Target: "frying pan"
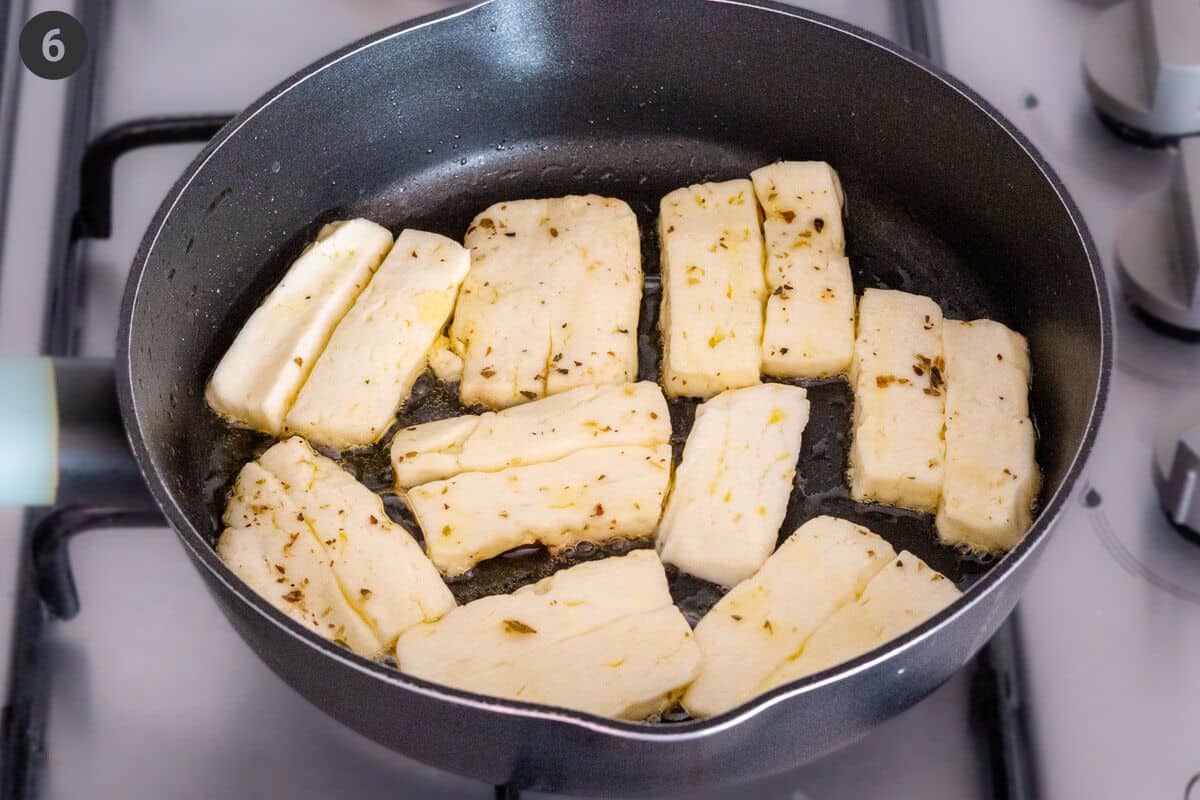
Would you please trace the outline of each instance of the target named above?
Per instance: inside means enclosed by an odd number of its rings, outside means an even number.
[[[1111,322],[1100,264],[1077,210],[1048,166],[1015,128],[968,88],[893,45],[825,17],[764,1],[696,0],[659,3],[497,0],[382,31],[296,74],[226,125],[191,165],[159,209],[136,256],[124,298],[116,373],[121,415],[141,475],[224,614],[249,645],[286,683],[347,726],[414,758],[479,780],[564,792],[617,795],[736,782],[794,767],[847,743],[924,697],[968,661],[1010,613],[1091,446],[1111,366]],[[460,238],[472,214],[497,200],[592,191],[628,200],[649,232],[659,197],[680,185],[740,176],[777,158],[829,160],[840,173],[848,200],[848,247],[857,287],[884,286],[929,294],[953,317],[988,316],[1027,335],[1035,367],[1031,406],[1040,433],[1037,456],[1045,477],[1034,527],[1014,550],[992,563],[973,562],[936,544],[928,517],[854,504],[844,492],[846,388],[835,380],[813,385],[825,417],[806,432],[797,489],[786,527],[823,510],[857,519],[948,572],[965,591],[960,601],[909,633],[846,664],[769,692],[739,708],[708,720],[633,724],[446,689],[360,658],[289,621],[240,582],[214,555],[215,506],[233,462],[264,443],[226,428],[203,404],[204,383],[241,323],[323,222],[356,215]],[[642,369],[654,370],[653,301],[644,304]],[[368,458],[346,462],[367,481],[384,482]],[[653,237],[643,241],[651,295],[657,266]],[[59,397],[72,395],[71,366],[56,365]],[[437,392],[427,386],[405,412],[415,418]],[[681,577],[672,576],[672,591],[699,597]],[[527,567],[504,567],[498,581],[511,580]]]

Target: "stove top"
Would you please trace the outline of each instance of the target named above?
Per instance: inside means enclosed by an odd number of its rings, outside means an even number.
[[[1150,473],[1153,434],[1166,415],[1200,408],[1200,347],[1166,339],[1143,326],[1117,297],[1117,367],[1108,411],[1083,487],[1061,521],[1014,619],[978,661],[921,704],[847,748],[803,769],[737,789],[688,795],[697,798],[752,796],[804,800],[951,797],[1181,797],[1198,781],[1200,717],[1200,550],[1174,533],[1158,510]],[[168,529],[92,531],[72,542],[70,552],[83,610],[71,621],[38,624],[36,642],[15,636],[0,613],[0,647],[31,658],[37,674],[18,674],[12,702],[28,703],[29,770],[5,782],[6,797],[325,797],[347,791],[358,797],[491,798],[494,788],[439,772],[392,753],[331,721],[277,680],[225,624]],[[87,140],[133,117],[235,111],[297,69],[339,45],[406,18],[451,5],[440,0],[211,0],[205,4],[146,0],[78,0],[73,13],[96,27],[94,80],[83,88],[24,76],[13,90],[10,68],[0,84],[0,154],[12,147],[0,275],[0,351],[38,353],[46,343],[85,355],[112,356],[121,294],[130,261],[153,211],[199,145],[183,144],[136,150],[116,163],[112,236],[66,250],[54,226],[76,199],[56,186]],[[1011,0],[1007,3],[937,3],[930,0],[827,0],[802,4],[893,38],[923,44],[1023,129],[1059,173],[1082,209],[1111,276],[1115,229],[1136,197],[1166,185],[1171,153],[1133,147],[1104,130],[1093,114],[1080,78],[1079,48],[1099,5],[1075,0]],[[0,590],[16,606],[20,539],[6,536],[10,558],[0,558]],[[71,3],[15,2],[8,37],[34,12]],[[939,25],[912,30],[904,24],[932,11]],[[15,96],[13,126],[4,126],[5,91]],[[15,534],[22,526],[20,514],[4,513],[0,522]],[[63,330],[45,328],[47,316]]]

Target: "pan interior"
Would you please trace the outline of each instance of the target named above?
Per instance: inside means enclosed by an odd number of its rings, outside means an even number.
[[[982,109],[936,76],[855,35],[775,12],[718,3],[664,4],[659,14],[640,14],[634,4],[512,2],[486,6],[357,50],[300,81],[243,119],[200,163],[148,237],[127,298],[126,378],[133,401],[135,437],[161,493],[176,505],[174,520],[208,568],[219,569],[211,545],[218,533],[223,493],[236,469],[270,441],[223,425],[203,404],[203,385],[246,317],[325,221],[361,214],[397,230],[410,226],[461,239],[472,215],[498,200],[592,192],[624,199],[640,217],[647,284],[640,329],[642,378],[657,377],[657,248],[652,226],[659,198],[689,183],[732,178],[779,158],[828,160],[840,174],[847,195],[847,247],[858,291],[875,286],[928,294],[953,318],[989,317],[1029,337],[1034,370],[1031,410],[1038,426],[1043,506],[1064,481],[1087,434],[1103,364],[1101,312],[1088,253],[1061,197],[1020,143]],[[844,477],[851,394],[843,380],[810,383],[811,414],[783,536],[808,517],[825,512],[861,522],[968,588],[994,566],[937,544],[930,516],[850,502]],[[460,600],[512,588],[544,576],[558,565],[542,552],[532,551],[490,561],[453,587]],[[400,416],[405,425],[463,412],[446,388],[425,376]],[[344,463],[377,491],[391,490],[384,445],[345,457]],[[694,622],[719,595],[715,588],[683,576],[672,576],[675,599]],[[695,404],[681,401],[672,407],[678,456]],[[719,57],[696,60],[714,49],[704,31],[723,31]],[[604,550],[583,546],[565,561],[598,557]],[[389,511],[416,531],[394,498]]]
[[[460,241],[471,218],[492,202],[529,196],[553,196],[594,192],[625,199],[638,214],[646,278],[639,329],[639,379],[658,380],[662,347],[657,327],[660,300],[658,246],[654,223],[659,200],[667,191],[689,183],[746,176],[752,169],[782,157],[778,152],[733,149],[721,143],[656,137],[641,143],[645,164],[636,166],[620,162],[620,146],[589,142],[589,163],[581,163],[574,144],[516,143],[506,150],[473,154],[469,158],[483,174],[500,176],[495,184],[483,178],[464,187],[458,157],[422,175],[415,181],[399,183],[343,213],[370,217],[397,231],[406,226],[435,231]],[[812,405],[792,497],[780,537],[785,539],[801,522],[819,514],[830,514],[863,523],[901,549],[912,551],[965,589],[988,568],[993,559],[938,544],[931,515],[850,500],[846,474],[852,392],[844,378],[795,382],[808,388]],[[881,195],[872,184],[847,176],[847,252],[853,264],[857,291],[870,287],[898,288],[933,296],[952,317],[998,316],[986,287],[934,231],[913,222],[897,199]],[[540,548],[526,548],[486,562],[451,584],[460,602],[511,590],[547,575],[564,565],[648,544],[583,545],[556,559]],[[210,460],[205,482],[209,515],[204,531],[215,542],[229,486],[240,467],[274,440],[213,421],[216,442],[201,440],[195,457]],[[388,451],[389,433],[375,447],[344,453],[325,450],[383,496],[389,514],[419,536],[416,521],[393,493]],[[398,417],[400,427],[486,409],[460,406],[454,389],[425,374]],[[678,603],[694,625],[724,590],[672,570],[672,589]],[[689,431],[697,400],[671,401],[676,465]],[[246,317],[232,313],[222,324],[221,342],[233,339]],[[686,167],[675,166],[672,155],[689,153]],[[285,257],[270,272],[286,269]]]

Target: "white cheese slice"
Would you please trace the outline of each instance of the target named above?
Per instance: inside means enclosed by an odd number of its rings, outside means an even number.
[[[458,290],[469,269],[469,252],[457,243],[437,234],[408,229],[399,234],[394,247],[333,333],[285,419],[286,432],[300,434],[312,442],[341,449],[371,445],[387,431],[417,378],[426,369],[427,353],[451,314]]]
[[[759,693],[848,661],[870,651],[907,632],[952,603],[961,595],[952,582],[908,551],[904,551],[872,578],[860,596],[837,611],[815,631],[798,652],[778,667],[759,687]]]
[[[628,445],[650,446],[669,442],[672,428],[663,391],[652,381],[632,384],[584,386],[496,413],[465,416],[408,427],[397,431],[390,448],[396,486],[400,489],[470,471],[490,472],[505,468],[554,460],[588,448]]]
[[[463,363],[461,358],[452,348],[450,340],[445,334],[441,334],[435,340],[427,355],[429,366],[439,381],[447,383],[457,382],[462,379]]]
[[[1000,551],[1012,548],[1030,527],[1033,504],[1040,486],[1040,474],[1035,461],[1036,434],[1028,414],[1029,355],[1025,339],[999,323],[987,320],[969,322],[945,321],[944,333],[946,372],[946,464],[941,503],[936,522],[941,540],[950,544],[964,544],[981,551]]]
[[[463,415],[402,428],[395,433],[390,446],[390,456],[397,492],[422,484],[451,477],[465,471],[462,464],[462,446],[472,435],[485,415]]]
[[[765,213],[764,230],[767,254],[766,277],[769,292],[762,346],[762,372],[775,377],[823,377],[847,371],[854,349],[855,296],[849,261],[844,256],[845,243],[842,220],[843,192],[836,172],[825,162],[792,162],[779,162],[760,168],[751,174],[756,196]]]
[[[422,529],[431,560],[445,576],[464,573],[476,563],[519,546],[539,543],[558,550],[582,541],[601,542],[616,539],[634,539],[651,536],[659,519],[671,471],[670,445],[611,447],[583,450],[558,460],[488,472],[464,472],[450,479],[423,484],[408,491],[406,499]]]
[[[344,317],[392,245],[392,236],[385,228],[363,218],[326,225],[312,244],[292,264],[279,284],[271,291],[246,322],[216,368],[206,390],[206,401],[215,411],[235,424],[280,436],[286,415],[339,321]]]
[[[380,497],[361,484],[335,462],[314,452],[302,438],[294,437],[270,447],[258,462],[281,481],[290,499],[323,546],[350,603],[373,625],[387,647],[408,627],[440,617],[455,606],[454,598],[417,542],[401,526],[388,519]]]
[[[554,305],[556,312],[551,325],[551,353],[546,374],[546,394],[551,395],[584,385],[634,382],[638,369],[637,334],[643,283],[638,223],[633,211],[624,201],[591,195],[549,201],[550,221],[538,229],[543,232],[553,225],[558,233],[550,237],[563,251],[561,258],[546,261],[554,276],[558,300]]]
[[[859,306],[858,331],[851,371],[855,400],[849,474],[852,498],[861,501],[873,501],[925,511],[935,511],[940,496],[944,470],[944,364],[942,352],[942,313],[930,298],[897,291],[869,289],[864,292]]]
[[[706,398],[725,390],[759,383],[762,357],[763,311],[766,294],[763,240],[751,181],[741,179],[717,183],[700,184],[676,190],[662,198],[658,225],[661,250],[662,298],[660,325],[663,343],[662,382],[667,395]]]
[[[695,676],[700,656],[687,622],[672,603],[663,569],[653,551],[639,549],[626,556],[589,562],[564,570],[512,594],[487,597],[456,609],[438,622],[412,628],[397,641],[396,656],[400,668],[407,673],[468,691],[576,709],[613,718],[641,719],[664,708]]]
[[[856,598],[871,578],[896,556],[890,544],[867,529],[844,520],[822,516],[804,523],[767,561],[753,577],[737,585],[716,604],[694,630],[702,658],[700,674],[683,697],[683,705],[694,717],[707,717],[727,711],[753,698],[764,680],[800,648],[808,638],[834,611]]]
[[[753,575],[773,552],[791,493],[804,430],[810,411],[805,389],[773,382],[721,393],[698,407],[657,535],[657,546],[663,561],[693,575],[729,587]]]
[[[626,203],[615,199],[589,195],[547,199],[511,201],[493,205],[477,216],[467,231],[465,243],[472,253],[472,270],[463,287],[450,331],[451,342],[464,361],[460,398],[464,405],[481,404],[494,408],[504,408],[586,384],[621,383],[633,380],[637,371],[637,330],[642,284],[639,235],[635,216]]]
[[[257,593],[285,614],[328,639],[341,643],[364,657],[373,658],[383,653],[383,646],[373,630],[347,601],[328,562],[323,546],[299,517],[300,511],[287,497],[279,481],[255,462],[249,462],[238,475],[226,520],[227,525],[215,548],[223,561]]]
[[[413,627],[396,644],[396,655],[402,669],[415,674],[482,672],[511,663],[513,648],[522,651],[532,643],[554,642],[581,636],[614,620],[651,611],[671,603],[665,572],[654,551],[640,548],[625,556],[605,558],[576,565],[506,595],[490,595],[462,606],[435,623]],[[522,626],[536,629],[540,638],[530,639],[511,635],[522,632]],[[520,625],[504,625],[505,620],[515,621]]]
[[[945,319],[943,330],[943,345],[947,386],[946,411],[971,406],[985,406],[995,409],[996,414],[1016,419],[1029,417],[1028,396],[1031,370],[1028,346],[1024,337],[998,322],[982,319],[969,322]],[[949,377],[953,373],[957,379],[951,388]]]
[[[556,645],[539,654],[537,663],[502,667],[469,676],[459,687],[482,694],[574,709],[606,717],[637,721],[666,710],[698,673],[700,656],[690,625],[678,609],[673,605],[619,619],[598,629]]]

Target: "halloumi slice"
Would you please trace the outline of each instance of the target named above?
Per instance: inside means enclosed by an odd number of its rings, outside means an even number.
[[[538,656],[545,661],[529,669],[515,669],[509,666],[470,676],[461,687],[478,693],[576,709],[611,718],[639,721],[667,709],[698,673],[700,657],[691,628],[679,609],[672,605],[620,619],[586,634],[560,643]]]
[[[447,383],[456,382],[461,380],[463,369],[463,362],[461,357],[453,350],[449,338],[444,334],[440,334],[431,346],[427,355],[429,366],[438,380]]]
[[[404,428],[396,432],[391,445],[391,461],[398,490],[472,471],[490,472],[509,467],[554,460],[584,449],[624,445],[648,446],[670,442],[671,424],[665,399],[658,385],[649,381],[632,384],[584,386],[496,413],[463,416]]]
[[[961,595],[952,582],[908,551],[903,552],[871,579],[860,596],[837,611],[814,632],[799,651],[778,667],[759,687],[759,693],[850,660],[870,651],[907,632],[954,602]]]
[[[657,534],[657,546],[662,560],[696,576],[724,586],[732,586],[754,574],[773,552],[791,493],[804,430],[810,411],[805,389],[773,382],[722,393],[699,405]]]
[[[871,578],[896,556],[890,544],[869,530],[842,519],[823,516],[806,522],[771,556],[753,577],[737,585],[711,609],[694,630],[702,658],[700,674],[682,698],[684,707],[695,717],[707,717],[727,711],[753,698],[764,680],[797,651],[822,623],[861,592]]]
[[[440,235],[409,229],[403,231],[378,270],[334,331],[286,417],[285,430],[322,445],[343,449],[371,445],[389,429],[399,408],[408,397],[415,379],[426,369],[428,351],[450,316],[460,284],[469,270],[469,252],[454,241]]]
[[[942,351],[942,313],[937,304],[927,297],[891,290],[867,289],[860,300],[855,355],[851,367],[851,380],[855,390],[852,443],[849,456],[851,497],[860,501],[872,501],[924,511],[936,510],[944,476],[944,363]]]
[[[756,196],[765,213],[764,230],[767,251],[766,278],[769,292],[762,346],[762,371],[775,377],[823,377],[847,371],[854,349],[855,296],[849,261],[844,256],[845,243],[842,216],[844,197],[837,173],[825,162],[789,162],[770,164],[751,173]]]
[[[392,245],[392,234],[385,228],[363,218],[327,224],[312,244],[292,263],[284,277],[249,318],[218,365],[206,389],[206,402],[218,413],[235,424],[279,436],[283,430],[285,416],[340,320],[344,317]]]
[[[487,597],[460,607],[435,623],[415,627],[401,636],[395,648],[398,665],[406,673],[469,691],[575,709],[604,716],[638,720],[663,709],[696,676],[700,655],[689,626],[672,602],[661,563],[651,550],[637,550],[624,557],[608,558],[571,567],[512,594]]]
[[[293,437],[271,447],[260,458],[258,463],[280,481],[291,503],[298,509],[297,519],[306,525],[321,544],[349,603],[374,627],[385,646],[390,646],[400,632],[416,624],[436,619],[455,607],[455,600],[419,544],[399,525],[391,521],[384,511],[381,499],[346,472],[337,463],[317,453],[300,437]],[[240,511],[232,505],[227,514]]]
[[[607,447],[584,450],[557,460],[489,472],[465,472],[449,479],[422,484],[407,491],[406,499],[423,531],[430,558],[445,576],[460,575],[478,562],[520,546],[540,543],[556,550],[584,541],[595,542],[648,537],[658,523],[671,472],[671,448],[665,444],[648,447]]]
[[[651,611],[671,603],[665,573],[654,551],[640,548],[625,556],[603,558],[558,571],[548,577],[506,595],[489,595],[460,607],[437,622],[414,627],[396,643],[396,657],[402,669],[415,674],[483,672],[510,664],[514,652],[525,652],[532,643],[546,644],[581,636],[615,620]],[[523,632],[523,628],[532,628],[541,635],[536,640],[511,635]]]
[[[402,428],[396,432],[390,445],[390,457],[397,492],[422,484],[451,477],[465,471],[462,460],[463,446],[478,428],[483,415],[463,415]],[[506,454],[496,454],[497,459],[504,458]]]
[[[658,228],[661,251],[662,299],[660,326],[663,341],[662,382],[668,396],[708,398],[724,390],[759,383],[762,357],[763,311],[766,294],[763,241],[752,182],[740,179],[717,183],[698,184],[673,191],[661,200]]]
[[[586,384],[624,383],[633,380],[637,372],[637,331],[642,283],[639,234],[635,215],[624,201],[592,195],[502,202],[488,208],[474,219],[464,239],[472,254],[472,270],[464,284],[449,333],[452,344],[464,361],[459,397],[464,405],[481,404],[493,408],[504,408]]]
[[[216,550],[221,559],[257,593],[294,620],[368,658],[378,657],[384,649],[376,634],[346,599],[329,564],[323,547],[303,521],[297,507],[291,503],[279,480],[255,462],[250,462],[239,472],[226,521],[228,525],[219,538]]]
[[[988,320],[964,322],[946,320],[944,330],[946,373],[946,465],[942,496],[936,522],[942,542],[964,544],[981,551],[1007,551],[1019,541],[1031,524],[1033,504],[1040,486],[1040,474],[1035,461],[1035,431],[1028,415],[1029,355],[1025,339],[999,323]]]

